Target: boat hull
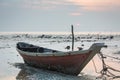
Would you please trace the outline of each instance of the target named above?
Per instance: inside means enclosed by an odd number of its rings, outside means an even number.
[[[26,55],[21,53],[21,55],[23,58],[26,64],[27,63],[29,65],[34,66],[39,68],[48,69],[53,71],[57,71],[63,73],[73,75],[78,75],[82,69],[82,67],[81,67],[83,63],[87,60],[91,53],[91,51],[87,52],[89,53],[83,54],[68,55],[64,56],[32,56]]]

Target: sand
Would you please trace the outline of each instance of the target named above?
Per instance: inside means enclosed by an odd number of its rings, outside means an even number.
[[[2,33],[4,34],[0,34],[0,80],[102,80],[105,78],[97,78],[101,75],[97,73],[96,74],[94,67],[92,60],[91,60],[78,76],[73,76],[60,73],[57,72],[40,69],[39,69],[25,65],[22,58],[16,50],[16,43],[20,41],[25,42],[26,42],[40,46],[58,50],[67,51],[65,48],[68,44],[69,45],[71,46],[71,37],[68,37],[71,35],[53,35],[55,34],[49,35],[47,33],[47,36],[42,34],[27,34],[21,33],[23,34],[18,33],[6,34]],[[83,49],[87,49],[94,43],[104,43],[109,46],[105,50],[105,48],[101,50],[102,53],[106,55],[112,56],[113,57],[117,59],[115,59],[107,57],[105,60],[106,64],[116,69],[120,70],[120,48],[120,36],[113,34],[114,38],[110,39],[112,38],[108,37],[112,35],[106,35],[102,34],[102,38],[101,36],[99,40],[97,35],[85,35],[81,34],[83,35],[77,35],[75,42],[75,49],[76,51],[78,46],[85,48]],[[97,54],[93,59],[94,60],[98,73],[102,68],[102,64],[100,59]],[[112,73],[119,76],[120,73],[111,70]],[[107,80],[113,78],[111,77],[107,77]],[[120,78],[116,78],[115,80],[119,80]],[[84,45],[84,46],[82,45],[83,43]]]

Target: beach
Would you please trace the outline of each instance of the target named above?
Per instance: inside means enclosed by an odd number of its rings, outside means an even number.
[[[71,51],[64,48],[69,45],[70,47],[72,43],[71,40],[71,35],[69,34],[52,34],[46,33],[48,34],[38,33],[0,33],[0,80],[103,80],[103,78],[99,78],[101,74],[95,72],[95,65],[96,67],[97,72],[100,72],[102,69],[102,63],[100,57],[99,59],[99,54],[96,54],[96,55],[86,66],[78,76],[73,76],[60,73],[54,71],[50,71],[36,68],[26,65],[21,57],[16,50],[16,43],[19,42],[25,42],[36,45],[52,49],[64,51]],[[115,69],[120,70],[120,48],[120,34],[96,34],[92,33],[94,34],[76,34],[75,37],[75,46],[74,50],[78,50],[77,47],[82,47],[83,49],[87,49],[94,43],[104,43],[108,46],[107,48],[103,48],[102,47],[101,52],[106,55],[103,56],[107,57],[105,59],[105,63]],[[110,72],[116,75],[116,76],[120,76],[120,73],[115,71],[110,70]],[[106,77],[107,80],[111,79],[113,77]],[[119,78],[115,78],[114,80],[119,80]],[[93,62],[94,60],[94,64]]]

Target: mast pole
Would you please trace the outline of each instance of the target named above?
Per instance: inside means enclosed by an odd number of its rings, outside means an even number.
[[[71,25],[71,29],[72,35],[72,51],[74,51],[74,32],[73,25]]]

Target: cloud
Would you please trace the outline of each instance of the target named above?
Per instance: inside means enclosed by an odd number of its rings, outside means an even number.
[[[120,8],[120,0],[66,0],[74,4],[75,5],[79,6],[83,9],[85,10],[98,11],[103,11],[101,10],[105,11],[103,10],[109,10],[115,8],[113,7],[118,7],[119,6]]]
[[[63,6],[66,6],[66,9],[70,10],[69,6],[74,7],[76,7],[73,9],[75,10],[69,13],[68,14],[68,15],[75,16],[79,16],[83,13],[80,13],[84,10],[85,11],[101,11],[114,10],[114,8],[120,7],[120,0],[23,0],[23,2],[22,7],[25,8],[37,9],[40,10],[38,9],[43,10],[52,10],[59,9]]]
[[[74,16],[78,16],[83,15],[79,12],[72,12],[70,13],[69,14],[69,15]]]
[[[1,6],[4,7],[9,7],[7,6],[11,7],[12,5],[12,8],[15,7],[23,8],[27,9],[31,9],[44,10],[64,10],[68,11],[67,14],[73,16],[80,16],[82,15],[82,11],[104,11],[118,9],[120,6],[120,0],[21,0],[17,1],[17,0],[15,1],[4,1],[0,2],[0,8]],[[62,9],[63,8],[65,9]]]
[[[28,8],[39,9],[54,9],[58,7],[56,6],[63,5],[67,4],[68,3],[64,0],[24,0],[23,5],[24,8]]]
[[[38,9],[54,9],[59,7],[62,6],[66,5],[67,6],[75,6],[79,7],[79,9],[94,11],[99,11],[104,10],[102,11],[106,10],[110,10],[116,7],[120,7],[120,0],[21,0],[17,1],[18,0],[14,1],[2,1],[0,2],[0,6],[6,6],[10,5],[13,6],[15,5],[16,7],[16,3],[23,8],[27,8]]]

